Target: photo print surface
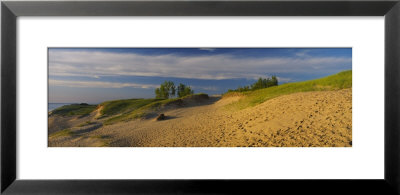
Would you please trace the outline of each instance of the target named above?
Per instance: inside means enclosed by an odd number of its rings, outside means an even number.
[[[48,147],[55,147],[352,147],[352,48],[48,48]]]

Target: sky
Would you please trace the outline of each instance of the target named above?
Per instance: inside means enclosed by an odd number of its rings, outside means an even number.
[[[164,81],[172,81],[177,85],[181,83],[191,86],[195,93],[206,93],[210,95],[221,94],[231,89],[252,84],[260,77],[268,77],[276,75],[280,84],[316,79],[343,71],[352,69],[352,48],[347,48],[48,48],[49,86],[49,103],[91,103],[95,104],[110,100],[138,98],[151,98],[155,96],[154,90]]]

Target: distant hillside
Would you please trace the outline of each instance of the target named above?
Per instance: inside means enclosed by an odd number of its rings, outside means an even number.
[[[326,91],[343,89],[352,87],[352,70],[348,70],[333,75],[318,79],[300,82],[283,84],[278,86],[252,91],[242,92],[229,92],[223,95],[223,99],[224,98],[235,96],[243,96],[240,100],[229,105],[228,104],[228,108],[242,109],[248,107],[254,106],[264,102],[268,100],[279,96],[284,95],[300,92],[317,91]]]
[[[193,103],[204,100],[204,99],[208,99],[208,95],[200,93],[179,98],[163,99],[129,99],[109,101],[104,102],[98,105],[79,104],[75,104],[67,105],[60,107],[49,113],[49,116],[77,117],[83,117],[87,116],[96,110],[98,112],[95,118],[96,119],[102,120],[104,125],[113,124],[122,121],[127,121],[139,118],[146,117],[153,112],[164,108],[171,107],[176,107],[193,104]]]
[[[197,101],[201,101],[204,99],[208,99],[208,94],[195,94],[179,98],[163,99],[143,99],[129,100],[131,101],[125,100],[120,100],[109,102],[102,103],[101,105],[104,105],[103,112],[106,114],[112,111],[113,117],[107,119],[103,124],[107,125],[113,124],[122,121],[127,121],[135,119],[144,117],[148,117],[153,114],[153,112],[169,107],[178,107],[190,104],[192,100]],[[120,104],[124,104],[123,109],[121,109],[122,105]]]
[[[83,103],[81,104],[77,104],[65,105],[61,107],[57,108],[50,112],[49,111],[49,115],[53,115],[70,116],[84,116],[89,114],[95,110],[97,105],[91,105]]]

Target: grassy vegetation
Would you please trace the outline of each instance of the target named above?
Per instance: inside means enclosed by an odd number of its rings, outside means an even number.
[[[177,101],[177,100],[181,98],[175,98],[171,99],[149,99],[152,100],[156,100],[154,101],[149,101],[149,103],[130,111],[131,112],[125,112],[116,116],[112,117],[108,119],[102,124],[107,125],[108,125],[123,121],[127,121],[144,117],[148,112],[155,110],[170,103]]]
[[[80,115],[82,116],[90,114],[90,113],[96,109],[97,105],[79,104],[72,104],[70,105],[66,105],[56,109],[52,111],[52,114],[60,115],[65,116],[71,116]]]
[[[69,129],[65,129],[60,131],[59,131],[51,134],[50,137],[56,137],[67,136],[71,136],[75,134]]]
[[[162,100],[163,99],[128,99],[126,100],[120,100],[103,102],[103,103],[99,105],[103,106],[103,108],[101,111],[101,115],[104,116],[110,116],[123,113],[130,112],[144,106],[149,104],[155,102]]]
[[[280,96],[299,92],[316,91],[339,90],[339,89],[350,88],[352,87],[352,72],[350,69],[349,71],[345,71],[329,76],[319,79],[301,82],[284,84],[277,86],[272,87],[258,90],[245,92],[230,92],[226,93],[223,97],[242,95],[245,97],[237,102],[228,105],[228,108],[241,109],[257,105],[266,101],[273,98]]]
[[[77,126],[81,127],[93,124],[96,122],[87,121]]]
[[[176,105],[183,103],[182,100],[193,97],[202,96],[202,97],[207,96],[208,98],[208,95],[203,93],[198,93],[200,94],[188,95],[180,98],[160,99],[139,99],[141,100],[140,104],[138,103],[134,105],[141,105],[139,106],[132,106],[131,109],[125,109],[125,113],[117,110],[119,109],[110,107],[109,109],[111,110],[115,110],[115,112],[113,112],[114,116],[108,119],[102,124],[107,125],[108,125],[123,121],[129,121],[135,119],[141,118],[146,116],[149,112],[154,111],[163,107],[166,106],[175,104]],[[112,104],[110,105],[119,105],[117,102]],[[124,100],[117,100],[120,101],[126,101]]]

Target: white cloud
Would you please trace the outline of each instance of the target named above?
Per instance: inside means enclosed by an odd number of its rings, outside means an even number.
[[[292,78],[278,77],[277,78],[280,84],[281,83],[286,83],[291,82],[294,80]]]
[[[218,91],[219,89],[218,87],[214,86],[192,86],[190,87],[194,90],[203,90],[214,91]]]
[[[111,82],[91,81],[79,81],[59,80],[49,79],[49,85],[56,86],[72,87],[81,88],[122,88],[126,87],[135,88],[142,88],[146,89],[151,88],[156,88],[159,86],[155,85],[147,84],[127,83]]]
[[[300,57],[311,57],[307,54],[311,51],[309,50],[302,50],[294,54],[297,56]]]
[[[115,76],[149,76],[204,79],[213,79],[217,80],[221,79],[244,78],[251,79],[261,77],[267,74],[272,74],[295,73],[299,74],[304,73],[310,74],[335,70],[339,71],[351,67],[351,57],[311,57],[304,54],[303,57],[276,57],[254,58],[236,58],[230,55],[192,56],[161,55],[155,56],[147,56],[129,53],[115,53],[99,52],[50,50],[49,55],[49,73],[53,76],[86,76],[90,77]]]

